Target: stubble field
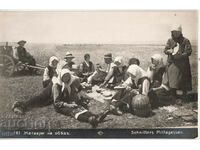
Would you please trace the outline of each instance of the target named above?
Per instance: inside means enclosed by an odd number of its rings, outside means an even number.
[[[16,76],[8,78],[0,77],[0,129],[61,129],[84,128],[91,128],[90,124],[79,122],[73,118],[56,113],[52,105],[48,106],[30,109],[25,115],[15,115],[11,110],[11,106],[15,100],[22,101],[27,100],[31,97],[38,94],[42,89],[42,76],[32,76],[24,75],[22,76]],[[91,60],[94,64],[99,63],[103,65],[103,55],[106,53],[112,53],[114,57],[117,56],[123,56],[126,63],[129,58],[134,57],[138,58],[140,61],[140,65],[145,71],[150,63],[150,58],[153,54],[158,53],[163,55],[166,61],[166,57],[163,53],[164,45],[100,45],[90,44],[82,45],[78,44],[74,45],[45,44],[28,44],[26,47],[29,52],[34,56],[37,62],[42,65],[47,65],[50,56],[54,55],[62,59],[67,51],[71,52],[75,57],[74,62],[78,64],[83,61],[83,55],[88,52],[91,56]],[[120,116],[109,115],[103,123],[99,124],[98,128],[147,128],[168,127],[197,126],[197,113],[195,112],[197,109],[197,97],[192,97],[185,102],[184,102],[182,106],[177,105],[165,107],[161,107],[153,110],[154,115],[148,118],[141,118],[128,113]],[[193,86],[193,90],[189,93],[197,93],[198,78],[197,73],[197,47],[193,45],[193,52],[190,58],[191,68],[192,68]],[[95,113],[98,113],[107,108],[108,102],[103,103],[93,100],[91,102],[90,110]],[[191,112],[191,119],[184,118],[183,116],[189,112]]]

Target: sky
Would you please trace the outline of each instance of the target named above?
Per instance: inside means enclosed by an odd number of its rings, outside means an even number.
[[[100,11],[58,12],[48,12],[43,11],[33,12],[29,11],[23,12],[6,12],[0,11],[0,42],[6,42],[4,41],[15,42],[22,40],[26,40],[27,42],[48,43],[59,43],[72,44],[77,43],[118,44],[149,43],[156,41],[165,41],[170,37],[171,33],[170,33],[172,26],[181,24],[184,36],[191,40],[196,41],[198,36],[198,11]]]

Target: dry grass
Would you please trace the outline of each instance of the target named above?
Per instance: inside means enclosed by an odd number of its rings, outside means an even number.
[[[61,129],[70,128],[92,128],[86,123],[82,123],[70,117],[59,114],[55,112],[52,105],[50,106],[39,108],[34,108],[27,112],[25,116],[17,116],[12,113],[11,108],[12,105],[15,100],[23,101],[21,100],[27,100],[31,97],[39,93],[42,88],[42,83],[41,85],[42,77],[40,76],[19,76],[17,77],[6,78],[0,77],[0,128],[5,130],[9,126],[9,129],[44,129],[52,128],[56,129],[63,128]],[[114,56],[123,55],[126,63],[129,57],[136,57],[140,59],[141,65],[145,70],[148,65],[150,60],[150,56],[156,53],[159,53],[163,55],[163,46],[150,46],[142,45],[144,46],[128,45],[75,45],[33,44],[28,44],[27,47],[32,55],[33,54],[39,64],[46,65],[50,56],[55,55],[62,59],[66,51],[70,51],[76,57],[74,61],[78,64],[83,60],[83,54],[87,53],[91,53],[91,60],[95,63],[99,63],[103,64],[103,54],[111,52]],[[167,120],[172,114],[159,109],[153,110],[155,114],[151,117],[147,118],[140,118],[136,116],[129,114],[125,114],[119,117],[117,116],[111,115],[107,117],[107,121],[99,125],[99,128],[148,128],[163,127],[186,126],[193,126],[198,124],[196,122],[192,122],[186,123],[180,118],[174,118],[171,120]],[[192,68],[193,82],[193,92],[197,92],[197,48],[198,47],[194,46],[192,55],[190,58]],[[107,103],[104,104],[96,101],[92,101],[90,109],[95,113],[102,111],[103,109],[107,107]],[[182,109],[192,109],[197,107],[197,102],[192,101],[187,103],[182,106],[176,106],[177,108]],[[34,125],[33,122],[41,122],[42,126],[39,126],[39,124]],[[19,122],[17,124],[13,122]],[[24,121],[26,124],[24,125]]]

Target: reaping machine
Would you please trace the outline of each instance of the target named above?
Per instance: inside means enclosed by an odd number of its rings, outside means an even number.
[[[30,68],[35,69],[35,70],[37,74],[41,74],[45,68],[46,67],[38,64],[37,64],[34,66],[30,65],[26,63],[23,63],[18,60],[16,56],[16,48],[12,47],[13,46],[8,46],[8,42],[6,42],[5,46],[0,46],[0,75],[8,77],[12,76],[15,72],[17,72],[25,70],[29,70]]]

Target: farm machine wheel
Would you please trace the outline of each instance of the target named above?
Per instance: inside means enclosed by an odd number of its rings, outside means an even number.
[[[0,55],[0,74],[7,77],[12,76],[13,72],[14,74],[15,68],[15,63],[12,57],[5,55]]]

